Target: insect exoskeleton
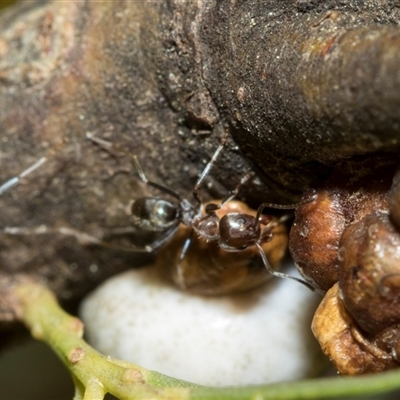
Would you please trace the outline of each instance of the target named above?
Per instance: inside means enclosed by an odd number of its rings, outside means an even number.
[[[180,288],[193,293],[204,295],[219,295],[248,290],[262,284],[273,277],[267,270],[264,265],[257,247],[252,245],[245,249],[238,249],[234,252],[222,248],[220,244],[221,235],[217,234],[212,237],[212,232],[215,227],[210,226],[210,240],[194,233],[189,247],[184,258],[180,259],[182,247],[190,232],[191,228],[181,224],[172,241],[159,252],[157,259],[157,264],[160,270],[168,273]],[[274,270],[278,269],[287,250],[288,238],[287,227],[276,217],[266,217],[261,224],[261,230],[268,234],[268,239],[261,244],[271,266]],[[232,200],[222,205],[216,212],[218,219],[223,222],[223,217],[244,214],[255,219],[257,211],[252,209],[242,202]],[[219,203],[219,201],[213,201],[203,205],[203,209],[209,204]],[[209,225],[212,225],[212,221],[208,221]],[[204,233],[204,225],[201,229]]]

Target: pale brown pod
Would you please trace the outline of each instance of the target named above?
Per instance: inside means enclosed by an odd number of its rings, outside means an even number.
[[[387,212],[377,211],[348,226],[342,236],[339,252],[340,262],[340,287],[346,307],[363,330],[371,335],[376,335],[394,325],[400,324],[400,233],[398,227],[394,225]]]
[[[324,354],[328,356],[339,373],[349,375],[356,375],[371,372],[378,372],[398,367],[398,365],[393,359],[392,354],[381,349],[373,342],[365,337],[353,318],[346,308],[341,298],[338,282],[326,293],[326,294],[316,311],[312,323],[312,330],[321,347]]]
[[[272,277],[267,271],[261,260],[259,252],[256,245],[237,252],[228,252],[220,248],[217,240],[209,242],[193,234],[192,241],[183,259],[179,259],[184,242],[190,233],[190,228],[181,225],[171,242],[161,250],[157,258],[160,270],[168,271],[174,281],[181,289],[204,295],[219,295],[247,290],[260,285]],[[281,223],[277,223],[278,219],[274,218],[270,223],[272,236],[272,240],[261,245],[272,268],[277,269],[286,253],[287,249],[288,238],[286,226]],[[225,214],[238,212],[255,216],[257,212],[240,201],[230,201],[221,207],[217,212],[218,217],[222,218]]]
[[[338,280],[339,272],[337,253],[339,246],[339,241],[346,222],[343,209],[340,200],[340,193],[327,190],[319,190],[317,198],[313,201],[298,208],[295,212],[295,219],[290,232],[290,238],[289,249],[297,267],[305,279],[318,289],[325,291],[329,289]]]

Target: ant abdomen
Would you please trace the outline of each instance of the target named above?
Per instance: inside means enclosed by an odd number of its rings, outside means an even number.
[[[162,199],[151,197],[143,197],[134,201],[131,206],[131,211],[134,224],[146,230],[153,231],[164,231],[176,224],[179,217],[177,207],[169,201]]]
[[[215,240],[208,240],[205,235],[193,235],[190,245],[183,259],[180,258],[182,246],[189,234],[190,227],[180,226],[172,241],[166,246],[161,249],[158,259],[159,267],[166,274],[165,267],[169,266],[167,273],[181,289],[194,293],[204,295],[220,295],[248,290],[258,286],[270,279],[273,275],[268,272],[264,265],[257,247],[251,244],[245,249],[226,250],[221,245],[221,228],[216,227],[212,222],[214,218],[209,218],[209,213],[195,220],[192,227],[196,232],[199,226],[203,229],[207,223],[210,223],[210,233],[218,232]],[[269,218],[271,228],[269,232],[273,235],[273,240],[261,244],[263,250],[266,254],[271,266],[274,270],[278,269],[287,250],[288,236],[285,224],[279,223],[277,219]],[[251,216],[254,223],[257,212],[240,201],[229,201],[213,212],[214,216],[219,220],[219,225],[224,218],[232,213],[239,215]],[[261,234],[266,227],[261,225]]]

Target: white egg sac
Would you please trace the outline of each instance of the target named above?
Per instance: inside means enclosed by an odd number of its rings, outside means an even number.
[[[205,385],[216,386],[258,384],[300,379],[315,375],[321,371],[326,362],[310,329],[311,319],[320,297],[297,282],[275,278],[260,288],[244,293],[221,297],[201,297],[183,292],[164,281],[152,267],[126,272],[107,281],[84,300],[81,306],[80,315],[86,325],[86,338],[95,348],[104,353],[174,377]]]

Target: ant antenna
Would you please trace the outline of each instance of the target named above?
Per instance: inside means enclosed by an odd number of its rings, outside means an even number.
[[[219,206],[220,207],[224,205],[226,203],[232,200],[236,197],[239,192],[240,188],[250,179],[254,177],[255,173],[253,172],[249,172],[243,176],[235,188],[235,189],[230,192],[227,197],[222,200]]]
[[[284,209],[296,209],[301,206],[309,203],[313,201],[317,198],[317,194],[315,194],[310,197],[300,201],[301,202],[291,204],[281,205],[283,204],[267,203],[262,203],[258,208],[256,216],[256,219],[258,226],[260,225],[262,212],[263,212],[264,208]]]
[[[201,205],[202,204],[202,200],[198,193],[199,188],[202,183],[209,172],[211,168],[215,162],[223,148],[228,138],[228,133],[229,133],[228,129],[225,129],[224,134],[218,147],[214,153],[212,157],[206,166],[198,179],[196,184],[192,192],[193,196],[197,202]]]
[[[135,168],[142,182],[159,190],[170,195],[175,198],[181,202],[182,198],[178,193],[169,188],[155,182],[148,180],[142,168],[136,155],[131,154],[117,145],[97,137],[93,135],[89,132],[85,133],[87,138],[107,151],[111,153],[115,152],[129,157],[133,162]]]
[[[210,203],[206,205],[205,210],[206,213],[214,212],[219,209],[226,203],[230,201],[235,198],[243,184],[247,182],[248,180],[254,176],[254,172],[249,172],[243,176],[237,185],[234,190],[230,191],[228,195],[218,204]]]
[[[141,180],[146,184],[155,188],[172,196],[176,198],[177,200],[182,201],[182,199],[180,195],[176,192],[169,188],[152,181],[149,181],[145,175],[136,155],[132,156],[134,164],[134,165],[138,173]]]

